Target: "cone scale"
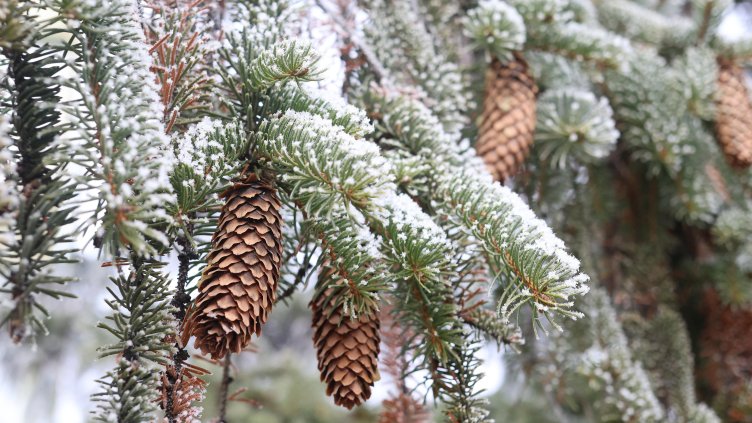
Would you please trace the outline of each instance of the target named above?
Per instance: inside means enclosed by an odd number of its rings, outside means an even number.
[[[207,263],[198,286],[199,294],[188,312],[183,330],[183,344],[187,343],[189,336],[196,336],[195,347],[215,359],[221,359],[229,352],[238,353],[248,345],[253,334],[258,336],[276,299],[282,248],[280,202],[274,189],[268,182],[260,180],[256,175],[251,175],[243,182],[237,183],[222,195],[226,200],[219,218],[218,227],[212,238],[212,248],[207,258]]]
[[[516,53],[510,61],[505,62],[495,59],[491,62],[486,75],[485,95],[476,148],[495,180],[503,181],[516,173],[524,162],[532,145],[536,119],[536,106],[535,99],[538,89],[530,72],[527,63],[521,55]]]

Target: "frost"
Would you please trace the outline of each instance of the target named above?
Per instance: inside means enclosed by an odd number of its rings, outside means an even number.
[[[512,6],[499,0],[482,0],[478,7],[469,11],[465,24],[465,31],[467,36],[474,39],[481,44],[498,59],[508,60],[512,52],[521,50],[526,40],[526,31],[522,16]]]

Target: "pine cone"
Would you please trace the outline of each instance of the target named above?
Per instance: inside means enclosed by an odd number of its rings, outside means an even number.
[[[716,127],[717,137],[722,149],[730,164],[737,167],[744,168],[752,165],[752,109],[744,79],[743,70],[737,65],[729,63],[721,63],[719,70],[718,81]]]
[[[330,300],[332,290],[329,289],[318,296],[311,304],[313,313],[314,345],[317,351],[318,365],[321,375],[321,380],[327,384],[326,394],[334,397],[335,404],[351,409],[355,406],[361,404],[370,397],[373,384],[380,378],[378,367],[378,357],[380,345],[379,320],[377,315],[362,315],[357,319],[353,319],[343,313],[341,307],[334,307]]]
[[[511,62],[503,63],[494,58],[487,72],[484,103],[476,148],[496,180],[503,180],[515,174],[525,159],[532,145],[536,119],[536,107],[535,98],[538,90],[524,58],[518,53]]]
[[[199,295],[189,310],[183,330],[183,345],[191,335],[196,336],[195,346],[215,359],[221,359],[229,352],[238,353],[250,343],[252,334],[261,335],[261,329],[275,301],[282,247],[281,232],[280,202],[273,187],[269,183],[259,180],[256,175],[252,175],[241,183],[237,183],[223,194],[226,199],[219,220],[218,227],[212,238],[212,247],[198,287]]]

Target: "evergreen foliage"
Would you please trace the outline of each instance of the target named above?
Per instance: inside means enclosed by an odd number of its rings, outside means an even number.
[[[68,297],[56,268],[93,249],[112,274],[106,302],[111,314],[97,325],[113,339],[98,351],[116,363],[99,381],[94,419],[101,422],[191,421],[199,416],[205,373],[190,356],[189,337],[203,351],[208,338],[225,345],[239,320],[247,330],[230,351],[237,354],[264,323],[273,303],[310,291],[320,371],[336,403],[350,408],[367,400],[378,376],[379,320],[389,352],[385,361],[400,390],[385,403],[385,416],[427,416],[418,393],[439,403],[445,422],[490,423],[482,391],[480,351],[487,339],[516,351],[523,376],[544,386],[549,404],[572,421],[689,422],[745,421],[730,412],[752,402],[745,384],[726,375],[752,375],[752,363],[723,373],[723,383],[695,371],[709,357],[752,354],[703,344],[704,358],[692,355],[711,323],[704,317],[748,312],[752,298],[752,174],[725,144],[738,141],[737,151],[752,151],[746,107],[729,108],[727,70],[736,71],[733,83],[743,87],[740,70],[752,57],[752,42],[724,40],[719,28],[730,1],[631,0],[329,1],[87,0],[9,0],[0,6],[0,292],[9,298],[0,320],[16,343],[45,331],[43,297]],[[483,124],[478,106],[509,108],[508,98],[482,99],[482,68],[512,61],[530,64],[530,110],[535,114],[534,148],[520,172],[496,183],[472,144]],[[298,7],[316,7],[332,20],[345,69],[341,93],[316,91],[331,61],[307,33],[313,23]],[[226,407],[232,354],[227,354],[220,396]],[[731,100],[747,105],[747,91],[738,90]],[[198,315],[206,332],[200,337],[192,323]],[[178,273],[169,272],[171,256],[178,259]],[[714,385],[715,397],[694,386]],[[233,191],[251,179],[264,183]],[[262,190],[272,200],[251,201]]]

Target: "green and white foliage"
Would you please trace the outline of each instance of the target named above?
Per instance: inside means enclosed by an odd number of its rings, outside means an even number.
[[[158,397],[153,373],[143,368],[139,364],[124,360],[120,360],[115,368],[107,373],[102,379],[96,381],[103,386],[103,390],[92,397],[97,404],[97,409],[92,417],[94,421],[105,423],[143,423],[152,421],[152,414],[155,410]]]
[[[567,58],[550,53],[533,52],[525,54],[535,79],[536,83],[541,90],[554,89],[561,87],[566,87],[572,89],[580,89],[588,91],[592,89],[592,84],[586,71],[581,63]]]
[[[552,316],[559,313],[576,318],[578,313],[570,313],[571,297],[587,292],[586,276],[579,273],[579,262],[563,250],[563,243],[553,235],[547,225],[536,218],[519,197],[508,189],[492,182],[489,176],[477,163],[477,157],[469,157],[450,136],[442,132],[434,117],[420,103],[404,98],[382,98],[380,104],[372,97],[373,104],[381,117],[376,132],[394,138],[401,149],[434,162],[425,181],[433,188],[415,191],[428,193],[426,200],[436,212],[464,227],[480,241],[485,254],[504,286],[504,291],[499,307],[503,318],[509,319],[522,304],[533,306],[534,315]]]
[[[717,31],[724,15],[734,3],[733,0],[691,0],[692,14],[691,16],[696,30],[694,35],[699,41],[706,42],[717,37]]]
[[[2,280],[0,291],[10,296],[9,310],[1,310],[0,326],[7,327],[14,342],[19,342],[37,333],[46,333],[44,321],[50,315],[40,300],[45,296],[56,299],[73,296],[59,287],[72,279],[53,274],[51,267],[61,264],[73,262],[72,236],[69,224],[73,222],[72,207],[67,203],[73,196],[73,184],[64,172],[65,162],[53,160],[62,148],[56,143],[63,129],[59,111],[54,108],[60,101],[60,87],[57,79],[62,67],[59,58],[54,57],[54,49],[40,40],[48,34],[50,22],[40,22],[40,28],[34,28],[27,15],[32,5],[19,5],[13,1],[4,18],[6,41],[3,46],[2,96],[5,103],[1,134],[2,198],[0,202],[0,273]]]
[[[4,50],[22,50],[28,47],[32,40],[35,34],[34,25],[33,21],[27,17],[32,5],[27,2],[23,2],[20,4],[18,0],[9,0],[0,5],[0,48]]]
[[[174,216],[182,216],[174,223],[181,227],[186,223],[182,220],[186,215],[211,209],[221,204],[216,194],[231,184],[230,180],[238,175],[241,165],[241,159],[248,153],[249,139],[238,122],[225,122],[204,117],[199,123],[190,126],[186,131],[173,137],[172,158],[174,166],[170,175],[170,180],[176,196],[175,210],[170,213]]]
[[[292,198],[300,203],[305,212],[312,215],[324,214],[338,203],[357,208],[362,213],[370,213],[374,199],[393,189],[389,165],[379,153],[378,147],[369,141],[357,140],[327,119],[305,112],[288,111],[281,118],[273,118],[260,129],[264,135],[255,146],[260,157],[271,161],[271,166],[280,176],[280,181],[289,187]]]
[[[127,249],[139,254],[155,254],[158,246],[166,246],[169,242],[163,231],[155,226],[158,221],[167,224],[171,221],[161,205],[174,201],[169,175],[172,164],[167,153],[169,141],[164,133],[162,106],[150,67],[152,62],[137,15],[136,3],[125,0],[92,3],[53,1],[50,8],[65,18],[62,22],[74,41],[68,52],[75,56],[66,63],[76,76],[60,81],[65,87],[75,90],[78,98],[60,108],[75,125],[75,130],[67,132],[62,154],[69,160],[85,168],[87,173],[77,178],[79,188],[97,204],[86,224],[99,224],[96,236],[106,254],[112,256],[127,255]],[[130,163],[139,163],[138,168]]]
[[[698,117],[707,120],[713,120],[715,111],[714,103],[717,86],[717,67],[715,55],[712,50],[704,48],[688,48],[683,56],[679,57],[674,65],[678,73],[679,86],[683,88],[683,93],[688,103],[688,111]]]
[[[651,385],[656,393],[667,405],[667,413],[672,421],[696,421],[696,419],[711,419],[699,421],[721,421],[705,404],[698,404],[694,390],[693,373],[694,365],[689,336],[684,322],[680,315],[666,306],[662,306],[655,317],[648,321],[636,316],[631,321],[627,320],[624,325],[630,339],[630,343],[636,359],[642,363],[648,374]]]
[[[634,158],[647,164],[652,175],[664,171],[674,176],[682,167],[684,157],[693,154],[696,150],[687,142],[691,134],[684,117],[688,105],[678,91],[675,72],[666,69],[666,61],[650,51],[643,51],[629,57],[631,70],[624,72],[611,71],[606,77],[609,98],[616,119],[622,127],[623,138],[632,152]]]
[[[750,204],[744,204],[727,208],[720,213],[713,227],[713,231],[715,238],[721,245],[732,248],[741,244],[748,240],[752,233],[752,215],[750,212]]]
[[[523,18],[527,31],[527,38],[526,47],[536,50],[554,52],[563,56],[581,60],[591,61],[609,67],[624,68],[623,56],[631,51],[629,43],[622,37],[604,30],[599,26],[582,23],[575,20],[575,13],[566,7],[568,2],[561,0],[535,0],[531,1],[517,0],[507,2],[515,7]]]
[[[254,91],[262,91],[270,87],[279,81],[294,78],[301,81],[315,80],[317,76],[313,71],[317,58],[310,45],[298,45],[293,41],[286,40],[271,45],[267,49],[252,53],[254,59],[250,62],[242,65],[246,71],[244,79]]]
[[[17,202],[19,198],[18,189],[16,178],[16,165],[10,148],[13,144],[11,137],[11,124],[8,116],[4,115],[0,119],[0,226],[3,236],[0,241],[4,245],[8,245],[13,242],[13,238],[10,234],[10,229],[13,224],[13,215],[18,206]]]
[[[663,45],[670,39],[689,38],[694,28],[689,18],[674,16],[670,17],[629,0],[596,0],[596,5],[600,22],[605,28],[623,35],[635,41],[655,45]]]
[[[407,335],[402,351],[415,377],[440,404],[448,422],[472,423],[489,421],[477,386],[482,373],[478,356],[485,336],[522,352],[523,359],[539,365],[527,374],[545,382],[559,406],[594,421],[715,422],[719,419],[694,392],[690,343],[682,316],[673,311],[682,281],[663,280],[649,295],[628,292],[644,275],[695,275],[677,270],[674,263],[697,262],[726,303],[744,306],[751,301],[752,244],[749,240],[750,175],[725,164],[713,135],[718,58],[742,62],[752,57],[752,44],[720,39],[717,28],[728,1],[694,0],[686,10],[681,0],[483,0],[476,2],[365,0],[349,5],[352,22],[331,21],[347,33],[349,58],[343,95],[333,99],[311,87],[326,74],[318,42],[304,39],[308,16],[283,0],[235,0],[196,15],[194,24],[183,26],[183,17],[140,8],[136,0],[44,0],[0,5],[0,240],[0,270],[13,310],[2,318],[22,334],[43,330],[38,294],[67,295],[51,286],[68,281],[48,269],[71,258],[69,222],[93,229],[95,245],[114,272],[107,302],[111,314],[98,325],[114,338],[99,350],[117,363],[100,381],[95,421],[153,422],[161,367],[171,361],[178,324],[170,304],[172,278],[162,260],[178,252],[181,290],[189,259],[194,277],[203,265],[222,202],[218,195],[245,173],[255,173],[272,183],[282,201],[284,258],[279,296],[287,299],[323,268],[333,270],[313,295],[328,295],[351,316],[378,313],[386,301]],[[525,171],[503,185],[493,182],[468,138],[476,134],[474,105],[482,94],[472,83],[482,79],[483,56],[507,60],[514,51],[528,59],[538,87],[535,145]],[[204,44],[192,51],[172,50],[186,74],[178,83],[149,56],[163,43],[175,45],[197,31]],[[618,294],[618,313],[602,287],[588,295],[589,279],[562,239],[572,240],[590,273]],[[621,322],[644,307],[659,312],[624,329]],[[712,285],[703,280],[681,294],[690,296]],[[700,240],[692,253],[681,249],[691,240]],[[42,17],[32,16],[29,7],[43,9]],[[163,90],[175,82],[173,96]]]
[[[716,173],[720,172],[716,169],[725,167],[723,160],[714,149],[712,137],[701,125],[699,121],[690,120],[687,126],[691,135],[687,135],[687,142],[695,150],[694,154],[689,155],[684,159],[682,168],[674,178],[661,179],[667,191],[672,193],[669,202],[669,206],[677,219],[696,224],[711,224],[727,201],[728,189],[718,185]]]
[[[540,148],[540,154],[542,158],[561,168],[565,167],[569,158],[585,164],[605,159],[615,147],[619,134],[615,127],[610,106],[605,98],[598,99],[592,92],[564,88],[546,91],[538,100],[537,109],[537,121],[535,133],[536,148]]]
[[[513,7],[499,0],[486,0],[481,2],[477,8],[469,11],[465,28],[467,36],[475,40],[479,47],[489,51],[492,56],[505,61],[511,59],[511,53],[522,49],[525,41],[525,27],[521,16]]]
[[[151,69],[152,62],[145,41],[136,3],[122,0],[110,2],[52,2],[50,8],[64,17],[63,23],[72,40],[70,47],[65,48],[67,66],[75,75],[60,82],[75,93],[74,99],[62,105],[61,110],[72,123],[73,130],[66,132],[60,158],[77,164],[87,170],[76,178],[83,201],[95,201],[95,209],[86,220],[86,224],[97,224],[96,241],[107,256],[112,258],[119,274],[112,278],[113,287],[108,288],[111,298],[106,301],[113,312],[100,326],[115,337],[115,343],[101,347],[101,356],[117,356],[117,366],[100,381],[101,391],[93,397],[100,403],[94,418],[100,421],[150,422],[150,412],[156,409],[155,397],[159,368],[172,349],[168,339],[174,332],[169,303],[168,279],[159,271],[162,265],[151,258],[171,245],[167,231],[174,215],[168,211],[171,205],[177,204],[170,178],[174,162],[169,140],[163,122],[164,111]]]
[[[437,396],[445,395],[449,389],[460,389],[456,385],[437,376],[449,366],[458,365],[456,353],[467,347],[457,307],[452,300],[452,286],[448,281],[454,271],[450,258],[451,246],[445,232],[406,195],[391,193],[375,201],[380,209],[374,221],[377,232],[383,234],[382,250],[391,272],[393,284],[394,307],[406,328],[410,328],[413,335],[407,342],[415,362],[414,368],[430,372]],[[475,367],[464,369],[467,377],[475,377]],[[433,300],[441,298],[445,299],[437,303]],[[471,391],[473,387],[463,387]]]
[[[565,5],[563,11],[572,14],[572,19],[576,22],[587,24],[596,24],[598,16],[596,6],[589,0],[568,0]]]
[[[571,310],[574,297],[587,293],[587,276],[579,272],[579,262],[565,251],[563,242],[555,236],[544,222],[536,218],[526,204],[506,187],[490,183],[468,172],[462,172],[459,179],[439,178],[435,202],[445,205],[447,213],[460,220],[482,243],[492,268],[496,270],[496,275],[504,286],[499,303],[499,311],[503,320],[509,320],[523,304],[531,306],[534,317],[545,316],[558,328],[553,316],[561,315],[576,319],[583,316],[579,313]]]
[[[468,121],[466,113],[472,106],[469,97],[467,84],[456,63],[450,61],[444,51],[435,46],[431,34],[427,31],[422,17],[410,2],[387,0],[368,0],[364,2],[371,18],[365,29],[366,35],[376,54],[389,73],[385,77],[414,91],[416,96],[439,117],[442,125],[450,133],[457,133]]]
[[[546,389],[566,400],[561,402],[568,405],[576,412],[593,415],[595,421],[648,422],[659,422],[665,419],[665,411],[653,393],[647,374],[641,364],[634,360],[615,312],[606,293],[599,289],[594,289],[584,301],[582,311],[589,317],[567,325],[567,332],[553,334],[550,341],[553,345],[545,351],[540,368],[543,379],[549,381]]]

